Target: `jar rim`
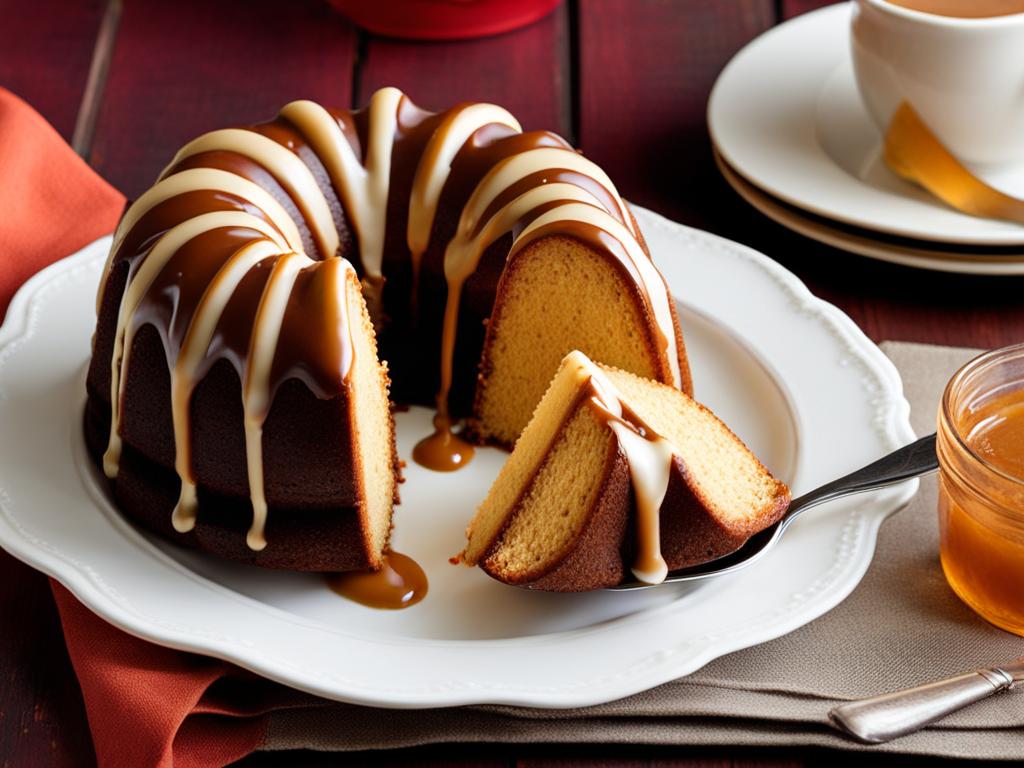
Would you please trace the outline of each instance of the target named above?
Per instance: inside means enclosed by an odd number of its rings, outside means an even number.
[[[1016,355],[1024,356],[1024,342],[983,352],[964,364],[955,372],[946,385],[941,400],[940,413],[958,447],[973,461],[986,470],[1015,485],[1024,487],[1024,477],[1008,473],[974,450],[964,439],[952,412],[952,401],[955,390],[967,377],[988,365]],[[1024,377],[1020,381],[1024,386]]]

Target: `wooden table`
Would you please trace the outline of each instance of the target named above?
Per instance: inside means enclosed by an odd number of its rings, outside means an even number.
[[[319,0],[79,0],[75,2],[0,0],[0,83],[29,101],[109,180],[131,198],[145,189],[181,144],[206,130],[268,118],[288,100],[304,97],[339,106],[362,105],[377,87],[395,84],[426,108],[443,108],[459,100],[489,100],[509,108],[527,128],[551,128],[568,137],[607,170],[625,196],[670,217],[750,244],[795,271],[816,294],[845,310],[871,338],[992,347],[1022,340],[1024,323],[1019,280],[946,275],[907,269],[849,255],[790,233],[753,211],[728,188],[714,169],[705,120],[706,99],[714,79],[731,56],[748,41],[780,21],[823,4],[820,0],[571,0],[542,22],[503,36],[471,42],[420,44],[375,38],[358,31]],[[45,578],[0,552],[0,766],[92,765],[92,749],[83,707]],[[859,760],[818,751],[714,750],[587,747],[511,747],[498,745],[418,750],[355,757],[356,762],[479,766],[524,765],[683,766],[856,764]],[[354,759],[336,756],[294,755],[291,765],[334,765]],[[277,764],[281,757],[256,756],[248,764]]]

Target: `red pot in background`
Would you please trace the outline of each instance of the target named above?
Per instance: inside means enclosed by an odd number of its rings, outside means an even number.
[[[332,6],[359,26],[375,34],[392,37],[429,40],[447,40],[473,38],[503,33],[534,22],[551,12],[562,0],[328,0]]]

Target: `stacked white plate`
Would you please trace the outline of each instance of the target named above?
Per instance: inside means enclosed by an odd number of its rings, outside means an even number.
[[[737,54],[721,74],[711,94],[707,117],[719,167],[735,191],[761,212],[794,231],[844,250],[909,266],[953,272],[985,274],[1024,274],[1024,225],[964,215],[888,170],[881,159],[882,136],[862,105],[853,74],[849,40],[851,3],[843,3],[798,17],[757,38]],[[1001,169],[997,177],[988,169],[970,169],[989,183],[1010,194],[1024,197],[1024,167]]]

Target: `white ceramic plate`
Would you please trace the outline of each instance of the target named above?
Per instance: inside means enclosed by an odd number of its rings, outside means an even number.
[[[543,594],[505,587],[476,570],[450,566],[445,559],[461,548],[464,527],[505,457],[494,449],[481,450],[469,469],[445,476],[410,465],[396,518],[395,548],[411,554],[425,567],[432,585],[424,602],[402,612],[373,611],[330,593],[318,576],[271,572],[221,561],[144,536],[117,515],[95,483],[79,437],[83,374],[94,320],[93,295],[109,240],[105,238],[32,278],[14,299],[0,339],[0,545],[63,583],[98,615],[133,634],[164,645],[228,659],[269,678],[330,698],[385,707],[425,707],[487,702],[548,707],[586,706],[623,697],[692,672],[717,656],[785,634],[829,610],[854,588],[871,560],[878,525],[917,490],[914,482],[853,501],[833,503],[801,518],[772,553],[742,573],[701,585],[672,585],[637,593]],[[676,224],[638,207],[636,214],[657,262],[681,305],[698,395],[721,415],[797,493],[872,460],[913,438],[897,372],[879,350],[837,309],[813,297],[791,273],[752,249]],[[428,431],[428,412],[417,408],[398,418],[400,453],[407,458],[413,441]]]
[[[1024,252],[994,256],[990,254],[943,250],[905,241],[892,241],[870,236],[869,231],[850,231],[829,225],[826,220],[803,215],[796,208],[789,206],[759,189],[744,179],[716,153],[715,160],[722,175],[738,194],[762,213],[782,225],[800,234],[831,246],[880,260],[912,267],[955,273],[991,275],[1024,275]]]
[[[862,105],[853,75],[849,49],[850,4],[844,3],[802,15],[763,34],[740,51],[721,73],[712,91],[708,111],[709,127],[716,149],[735,171],[759,188],[792,205],[839,222],[890,234],[930,241],[970,245],[1024,245],[1024,225],[964,215],[917,187],[892,174],[880,159],[882,137]],[[1024,167],[1004,168],[998,177],[974,168],[984,179],[1012,194],[1024,195]]]

